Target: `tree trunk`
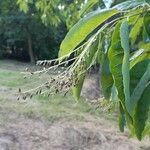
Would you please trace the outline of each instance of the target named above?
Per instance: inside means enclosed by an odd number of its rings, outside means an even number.
[[[35,63],[35,60],[33,52],[32,43],[31,35],[28,33],[28,38],[27,36],[28,44],[28,49],[30,58],[30,62],[33,63]]]

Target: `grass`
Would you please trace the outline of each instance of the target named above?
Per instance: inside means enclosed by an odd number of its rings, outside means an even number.
[[[1,78],[0,83],[1,86],[16,88],[19,88],[19,86],[23,86],[30,85],[30,83],[34,82],[38,79],[35,77],[31,79],[28,78],[24,79],[22,74],[18,71],[9,71],[4,69],[0,69],[0,80]]]
[[[16,87],[24,84],[27,82],[24,80],[22,80],[22,78],[20,74],[18,73],[20,72],[12,72],[4,70],[1,70],[0,75],[0,80],[1,78],[0,83],[1,86],[12,87]]]
[[[31,118],[39,118],[43,117],[49,119],[47,120],[54,121],[60,119],[74,120],[78,120],[82,121],[86,119],[87,117],[88,116],[97,117],[97,118],[103,115],[101,111],[100,110],[96,110],[93,106],[86,102],[82,99],[77,103],[71,95],[72,94],[69,94],[65,97],[64,97],[60,95],[56,95],[49,97],[43,95],[35,97],[31,100],[27,100],[27,101],[22,103],[18,101],[17,102],[15,97],[13,97],[13,100],[10,100],[9,97],[11,98],[11,96],[8,97],[4,95],[0,95],[0,107],[2,107],[11,110],[11,111],[19,113]],[[21,71],[11,70],[4,68],[5,69],[0,69],[0,85],[5,87],[8,88],[16,89],[20,87],[24,89],[29,89],[33,86],[38,83],[38,77],[23,79],[23,75],[19,73]],[[113,114],[110,113],[106,115],[107,118],[113,120]]]

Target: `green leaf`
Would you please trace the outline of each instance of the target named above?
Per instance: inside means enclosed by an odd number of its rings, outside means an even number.
[[[144,74],[139,81],[137,85],[132,93],[131,98],[130,110],[132,115],[133,115],[135,108],[137,103],[141,97],[141,96],[143,93],[146,87],[146,86],[150,80],[150,62]]]
[[[97,63],[100,64],[101,64],[101,62],[103,57],[104,51],[103,53],[104,47],[103,46],[104,40],[103,35],[101,32],[98,37],[99,39],[98,49],[97,58]]]
[[[138,84],[140,80],[146,71],[147,68],[149,63],[150,59],[146,59],[146,60],[140,62],[135,65],[130,71],[130,92],[132,96],[132,93]]]
[[[110,63],[110,69],[113,76],[115,86],[117,89],[118,93],[118,97],[120,100],[125,113],[127,124],[128,126],[131,130],[132,132],[132,119],[127,110],[125,106],[125,97],[123,85],[123,81],[122,68],[122,64],[124,56],[124,51],[121,45],[120,30],[120,28],[122,24],[122,22],[119,22],[116,26],[112,36],[112,40],[110,48],[108,52],[108,55]],[[126,46],[123,47],[126,48]]]
[[[144,26],[143,28],[142,37],[144,42],[146,43],[150,41],[149,38],[149,36]]]
[[[82,58],[85,59],[85,63],[83,68],[81,68],[81,64],[78,64],[76,68],[75,67],[76,74],[77,72],[77,77],[78,79],[77,84],[74,85],[72,89],[73,96],[78,100],[80,97],[81,92],[85,78],[87,71],[87,70],[91,64],[94,58],[96,51],[97,53],[98,47],[98,38],[95,42],[90,45],[89,46],[87,50],[85,46],[85,48],[86,52],[85,50],[85,54],[83,50],[82,54],[81,52],[81,56],[83,53],[84,55],[83,56]]]
[[[129,75],[130,64],[129,60],[130,56],[129,39],[129,27],[127,21],[124,21],[121,25],[120,29],[121,45],[124,51],[123,61],[122,63],[122,67],[123,83],[123,88],[125,96],[125,101],[126,107],[129,113],[130,113],[130,73]]]
[[[119,103],[119,109],[120,113],[119,118],[119,128],[121,132],[124,132],[125,122],[126,124],[125,117],[125,112],[124,111],[121,103]]]
[[[132,116],[133,116],[133,120],[134,130],[135,130],[134,132],[138,138],[140,140],[142,137],[142,133],[144,129],[145,124],[147,119],[147,105],[149,105],[150,94],[149,93],[150,91],[149,87],[147,92],[147,87],[148,86],[150,86],[148,80],[148,83],[144,86],[146,87],[142,86],[139,89],[139,93],[137,93],[135,94],[140,94],[137,98],[137,102],[138,103],[132,104],[132,99],[131,100],[131,107],[133,107],[134,112]],[[142,81],[144,76],[144,75],[148,68],[148,64],[150,63],[150,60],[145,60],[136,64],[130,71],[130,80],[131,78],[130,87],[130,92],[133,93],[133,92],[139,85],[139,83],[142,84],[138,81]],[[142,93],[142,96],[140,97],[141,94],[140,93]],[[145,97],[145,92],[146,91],[146,95]],[[145,89],[143,92],[144,87]],[[144,98],[143,96],[144,94]],[[138,98],[139,97],[141,98]],[[134,100],[133,102],[134,103]]]
[[[134,44],[141,31],[143,24],[143,18],[139,18],[136,23],[133,27],[130,33],[131,44]]]
[[[150,38],[150,11],[149,11],[145,14],[144,18],[143,22],[144,20],[144,24],[145,32],[146,30],[148,37],[149,35],[149,40]]]
[[[148,3],[150,6],[150,0],[145,0],[147,4]]]
[[[150,43],[149,43],[144,46],[140,47],[141,49],[135,52],[130,59],[130,69],[131,69],[138,63],[144,60],[149,59],[150,59],[150,48],[149,50],[150,46]]]
[[[122,67],[122,63],[124,54],[123,48],[121,46],[120,32],[121,22],[119,22],[116,26],[112,36],[112,39],[111,46],[108,52],[108,55],[110,63],[110,70],[113,76],[115,86],[116,86],[118,92],[118,96],[120,100],[124,101],[124,97],[123,84]]]
[[[118,13],[118,10],[114,9],[110,9],[108,10],[101,10],[95,11],[89,14],[78,22],[68,33],[65,38],[61,44],[59,53],[59,57],[62,56],[63,56],[71,52],[82,42],[83,42],[90,33],[95,29],[102,24],[109,18],[113,16]]]
[[[22,12],[27,13],[29,10],[29,6],[28,5],[33,3],[33,0],[17,0],[17,4],[19,5],[21,11],[24,11]]]
[[[145,137],[146,135],[150,136],[150,123],[149,121],[146,125],[144,130],[142,134],[142,137]]]
[[[76,100],[79,100],[81,93],[83,85],[85,79],[86,73],[84,73],[78,76],[78,83],[73,86],[72,89],[72,93]]]
[[[114,84],[113,85],[111,89],[111,101],[116,102],[114,101],[118,101],[118,95],[117,90]]]
[[[24,1],[20,0],[22,1],[18,0],[17,3],[18,5],[19,3],[20,10],[24,12],[25,13],[27,13],[29,9],[28,6],[28,2]]]
[[[110,71],[109,64],[109,60],[106,54],[103,56],[103,61],[101,65],[101,85],[102,89],[105,99],[109,100],[111,95],[111,91],[114,81],[113,83],[113,78],[111,73]]]
[[[146,125],[146,122],[148,118],[148,114],[150,106],[150,82],[146,87],[136,107],[135,114],[133,120],[133,122],[135,130],[136,135],[139,140],[143,139],[142,138],[143,133]]]

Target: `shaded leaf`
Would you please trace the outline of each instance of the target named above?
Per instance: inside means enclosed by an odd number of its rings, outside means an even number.
[[[124,110],[127,123],[128,126],[131,130],[131,132],[133,128],[132,124],[132,122],[133,124],[132,119],[127,110],[125,106],[125,97],[123,85],[123,81],[122,68],[122,64],[124,55],[124,51],[121,45],[120,30],[120,29],[122,22],[119,22],[116,26],[112,36],[112,40],[110,48],[108,54],[109,59],[110,63],[110,69],[113,76],[115,86],[116,86],[118,93],[118,98],[120,99],[122,106]]]
[[[150,62],[149,60],[149,64],[145,69],[147,70],[145,72],[137,84],[132,93],[131,98],[131,102],[130,107],[132,115],[133,114],[137,103],[141,97],[141,96],[143,93],[146,87],[146,86],[150,80]]]
[[[147,4],[148,3],[150,6],[150,0],[145,0]]]
[[[146,125],[146,122],[148,118],[148,114],[150,106],[150,82],[145,89],[139,101],[138,100],[138,104],[137,104],[134,117],[133,122],[135,128],[135,132],[138,139],[141,140],[142,138],[143,133]]]
[[[101,85],[102,89],[105,99],[109,100],[111,95],[111,91],[114,81],[113,83],[113,78],[111,73],[110,71],[109,64],[109,60],[107,56],[108,55],[104,55],[103,57],[103,61],[101,65]]]
[[[125,112],[124,111],[121,103],[119,103],[119,113],[120,111],[119,120],[119,128],[121,132],[124,132],[125,122],[126,124],[125,117]]]
[[[110,63],[110,69],[114,79],[114,83],[116,87],[118,92],[118,96],[120,100],[124,100],[125,95],[124,97],[123,85],[122,68],[122,64],[124,53],[123,48],[121,46],[120,36],[120,32],[121,22],[119,22],[116,26],[112,36],[112,39],[111,46],[108,52],[108,55]]]
[[[150,40],[150,11],[149,11],[145,14],[144,19],[144,28]]]

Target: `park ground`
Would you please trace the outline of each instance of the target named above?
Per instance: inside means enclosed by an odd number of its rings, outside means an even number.
[[[114,113],[110,111],[109,113],[101,110],[101,107],[97,109],[97,106],[88,102],[83,99],[76,103],[76,101],[72,98],[70,94],[65,97],[58,95],[53,96],[49,97],[43,96],[34,97],[33,99],[21,100],[17,101],[17,96],[18,88],[24,89],[29,89],[49,77],[46,76],[42,77],[36,77],[24,79],[21,73],[27,67],[35,68],[27,63],[22,63],[15,61],[2,60],[4,61],[0,61],[0,150],[150,150],[150,138],[145,138],[141,143],[134,138],[130,137],[127,130],[123,133],[120,133],[117,124],[117,112]],[[86,86],[90,86],[93,79],[91,80],[86,80]],[[86,88],[83,93],[86,95]],[[90,92],[88,90],[87,94]]]

